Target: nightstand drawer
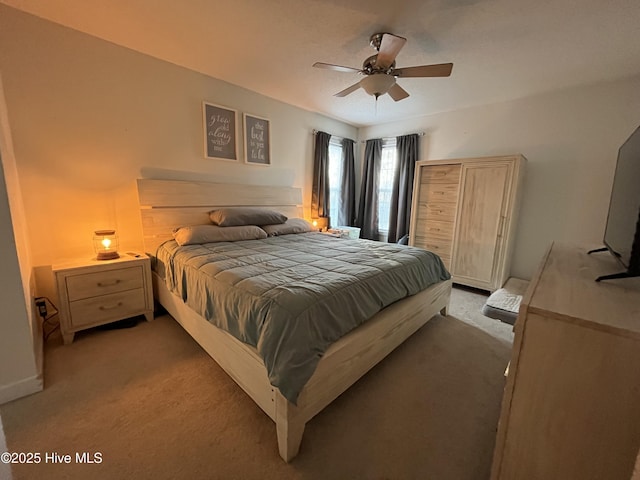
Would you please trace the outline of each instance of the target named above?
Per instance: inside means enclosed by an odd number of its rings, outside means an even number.
[[[139,266],[130,267],[92,273],[74,275],[67,277],[66,282],[67,290],[69,301],[75,301],[81,299],[130,290],[143,287],[143,269]]]
[[[71,323],[72,327],[76,327],[86,325],[103,323],[105,320],[126,318],[143,312],[146,308],[146,303],[143,288],[99,296],[71,302],[69,306],[71,315]]]

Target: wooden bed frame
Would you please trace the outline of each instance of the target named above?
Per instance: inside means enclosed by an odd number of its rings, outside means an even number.
[[[298,454],[306,423],[439,312],[446,314],[451,292],[451,281],[440,282],[415,295],[394,303],[336,342],[328,349],[320,361],[316,370],[300,394],[297,405],[293,405],[269,382],[265,366],[255,348],[241,342],[226,332],[219,329],[199,315],[166,288],[164,281],[154,274],[154,296],[171,315],[236,382],[276,424],[279,454],[288,463]],[[154,254],[158,245],[170,238],[174,227],[209,223],[208,212],[221,206],[261,206],[275,209],[289,216],[301,216],[301,190],[295,188],[220,184],[201,182],[142,179],[137,181],[146,252]]]

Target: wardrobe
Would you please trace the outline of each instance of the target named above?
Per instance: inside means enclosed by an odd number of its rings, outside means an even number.
[[[409,244],[438,254],[453,277],[454,283],[491,291],[498,289],[506,282],[510,273],[510,261],[515,235],[521,187],[526,159],[521,154],[507,156],[417,161],[415,170]]]

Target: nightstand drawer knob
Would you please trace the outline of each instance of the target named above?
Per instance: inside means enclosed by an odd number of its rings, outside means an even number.
[[[97,286],[100,287],[107,287],[117,285],[122,282],[121,281],[120,279],[115,279],[114,281],[110,282],[97,282]]]
[[[105,311],[106,310],[111,310],[116,309],[122,306],[124,304],[121,302],[116,303],[118,304],[113,304],[108,306],[104,306],[104,305],[99,307],[99,310]]]

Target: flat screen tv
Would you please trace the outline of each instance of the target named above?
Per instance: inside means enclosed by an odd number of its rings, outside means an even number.
[[[599,277],[597,281],[608,279],[640,276],[640,127],[638,127],[619,149],[604,238],[606,248],[619,262],[624,271],[619,273]]]

